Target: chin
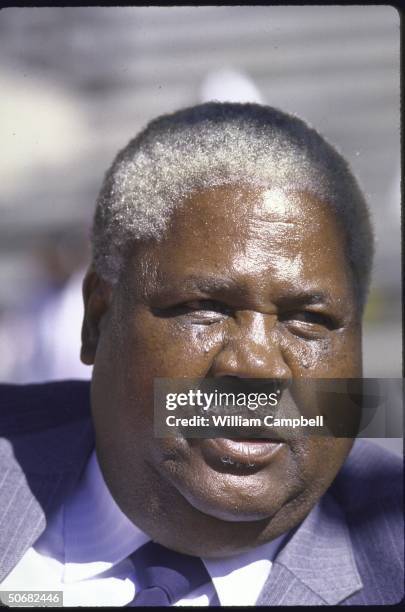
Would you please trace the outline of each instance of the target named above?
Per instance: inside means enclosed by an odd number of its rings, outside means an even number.
[[[276,483],[269,483],[268,478],[264,480],[264,475],[259,473],[247,475],[226,474],[216,473],[214,475],[210,474],[209,483],[202,478],[192,482],[188,481],[175,483],[176,488],[191,506],[200,512],[219,520],[231,522],[261,521],[271,519],[283,506],[289,500],[283,486]]]
[[[300,487],[295,484],[291,473],[289,479],[286,478],[285,462],[288,456],[286,448],[270,461],[251,466],[241,463],[230,466],[217,461],[217,457],[206,457],[201,453],[190,448],[185,441],[177,441],[176,445],[165,449],[159,462],[159,471],[164,481],[168,482],[192,508],[209,517],[233,523],[269,520],[293,497],[297,495]]]

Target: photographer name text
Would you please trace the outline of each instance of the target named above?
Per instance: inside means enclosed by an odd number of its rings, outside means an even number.
[[[273,415],[267,415],[263,418],[255,417],[243,417],[239,415],[211,415],[207,416],[195,415],[187,417],[178,417],[172,414],[166,417],[166,425],[169,427],[211,427],[261,427],[263,426],[295,428],[300,427],[324,427],[323,415],[318,415],[314,418],[307,418],[302,416],[293,418],[278,418]]]

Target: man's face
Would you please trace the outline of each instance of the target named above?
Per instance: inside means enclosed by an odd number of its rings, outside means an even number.
[[[308,194],[230,186],[213,188],[194,195],[174,213],[164,239],[138,244],[129,258],[118,286],[111,292],[93,273],[87,280],[83,359],[94,364],[92,387],[92,407],[98,456],[107,484],[124,513],[155,540],[185,553],[209,556],[229,555],[266,542],[298,525],[330,484],[350,449],[352,440],[304,436],[282,444],[252,467],[223,465],[221,451],[206,439],[156,438],[153,432],[153,386],[155,377],[176,378],[232,377],[245,378],[340,378],[361,376],[361,343],[360,320],[346,258],[343,232],[326,207]],[[86,344],[86,328],[96,338],[91,349]]]

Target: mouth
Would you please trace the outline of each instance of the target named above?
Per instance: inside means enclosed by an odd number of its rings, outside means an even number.
[[[203,456],[207,463],[216,470],[227,471],[241,470],[256,471],[261,469],[273,461],[286,445],[283,441],[277,439],[261,438],[220,438],[209,438],[201,440],[199,445]]]

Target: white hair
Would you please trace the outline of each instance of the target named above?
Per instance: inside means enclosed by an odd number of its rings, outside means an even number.
[[[117,282],[127,254],[136,240],[151,238],[159,239],[163,236],[173,211],[192,193],[222,185],[233,184],[307,191],[328,204],[341,220],[347,236],[347,257],[353,273],[361,305],[365,303],[371,270],[373,254],[373,235],[368,208],[361,190],[346,161],[317,131],[298,118],[268,106],[252,104],[209,102],[162,116],[154,120],[120,152],[107,172],[97,202],[92,235],[94,266],[101,277],[113,284]]]

